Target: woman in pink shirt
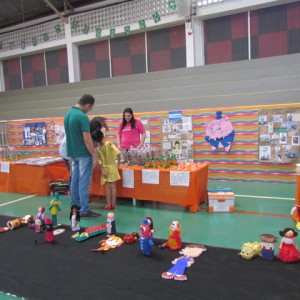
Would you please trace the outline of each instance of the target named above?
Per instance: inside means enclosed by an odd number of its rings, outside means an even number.
[[[119,125],[117,136],[118,147],[121,149],[125,149],[128,150],[131,148],[140,148],[143,146],[146,136],[146,135],[143,123],[139,120],[134,118],[134,116],[133,112],[131,108],[126,108],[123,113],[123,119],[121,123]]]

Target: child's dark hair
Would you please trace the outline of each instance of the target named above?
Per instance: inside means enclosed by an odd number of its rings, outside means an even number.
[[[91,133],[92,140],[95,142],[100,143],[103,141],[104,137],[104,135],[102,131],[98,129],[97,129],[95,130]]]
[[[107,131],[109,130],[107,125],[106,123],[106,119],[103,117],[97,116],[99,117],[94,117],[90,122],[90,131],[91,133],[97,129],[100,129],[104,127]]]

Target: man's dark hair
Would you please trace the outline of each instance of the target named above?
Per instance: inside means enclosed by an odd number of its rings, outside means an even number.
[[[78,103],[79,104],[83,106],[83,105],[92,104],[92,106],[95,102],[95,100],[93,96],[88,94],[84,94],[86,95],[83,95],[80,99]]]

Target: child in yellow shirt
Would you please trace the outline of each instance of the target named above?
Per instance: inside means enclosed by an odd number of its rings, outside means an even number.
[[[103,208],[106,210],[116,210],[116,198],[117,190],[116,183],[120,178],[118,167],[120,164],[120,155],[121,153],[119,149],[109,141],[104,141],[104,135],[102,131],[96,128],[91,134],[92,138],[94,142],[99,144],[96,150],[98,157],[99,163],[102,164],[103,169],[105,172],[101,174],[101,185],[105,184],[106,190],[106,197],[107,205]],[[115,162],[117,157],[118,164]]]

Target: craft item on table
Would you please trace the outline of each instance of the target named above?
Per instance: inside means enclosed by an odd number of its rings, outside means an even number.
[[[72,231],[76,231],[80,230],[80,224],[79,226],[80,218],[80,209],[78,205],[72,205],[71,208],[70,215],[71,227]]]
[[[57,179],[57,180],[52,181],[49,183],[50,187],[51,195],[54,195],[56,192],[60,194],[61,195],[69,195],[69,189],[70,191],[69,182],[68,180]]]
[[[153,225],[153,221],[152,223],[148,216],[147,218],[144,219],[141,226],[140,227],[140,236],[139,240],[140,244],[140,248],[144,255],[149,256],[150,256],[152,251],[152,246],[153,248],[154,244],[152,237],[152,232],[151,225]]]
[[[110,212],[107,215],[106,231],[108,236],[115,235],[116,233],[116,225],[115,220],[114,216],[115,217],[114,213]]]
[[[45,213],[45,208],[44,206],[40,206],[38,209],[35,219],[34,223],[30,224],[29,222],[28,227],[35,229],[36,232],[39,233],[43,230],[43,226],[45,225],[45,216],[44,211]]]
[[[124,242],[127,244],[131,244],[136,242],[136,240],[137,242],[139,238],[139,234],[136,232],[134,232],[130,234],[126,234],[123,238]]]
[[[57,228],[59,229],[55,229],[53,232],[54,236],[60,235],[61,234],[65,232],[65,229],[63,228]]]
[[[123,239],[117,236],[113,235],[114,236],[111,236],[106,239],[102,240],[99,242],[101,245],[100,247],[96,249],[92,249],[93,252],[101,252],[103,253],[111,249],[113,249],[119,247],[124,243]]]
[[[148,216],[144,218],[147,219],[151,229],[151,234],[153,237],[153,234],[157,231],[154,229],[154,225],[152,217]]]
[[[261,246],[261,251],[260,255],[263,260],[273,261],[275,257],[274,252],[274,243],[277,242],[277,237],[271,234],[261,234],[259,236],[262,241]]]
[[[183,281],[187,280],[187,276],[184,274],[186,268],[191,266],[194,262],[194,258],[200,256],[203,252],[207,250],[205,246],[201,245],[190,244],[178,252],[183,255],[176,259],[172,261],[173,267],[172,267],[167,271],[162,273],[162,278],[167,279],[173,279],[179,281]]]
[[[50,202],[50,206],[49,209],[51,213],[52,219],[52,224],[53,226],[57,226],[57,215],[58,211],[61,211],[59,204],[60,206],[61,202],[59,200],[59,193],[57,192],[51,197],[53,197]]]
[[[13,230],[20,227],[24,225],[31,224],[34,222],[34,217],[31,215],[27,215],[22,218],[18,218],[11,220],[10,219],[7,223],[7,230]]]
[[[172,250],[180,250],[182,247],[181,232],[182,230],[179,222],[177,221],[173,221],[171,225],[169,227],[170,232],[169,236],[168,241],[159,246],[159,248],[163,249],[167,247]]]
[[[150,161],[150,156],[153,161],[155,159],[155,155],[156,149],[144,145],[143,147],[139,148],[131,148],[128,150],[123,149],[122,151],[122,155],[123,161],[121,162],[130,165],[146,166],[146,161]]]
[[[253,243],[248,242],[243,244],[241,250],[239,254],[242,258],[249,260],[255,257],[260,255],[261,251],[261,243],[257,242],[253,242]]]
[[[55,240],[53,230],[53,224],[51,219],[47,218],[45,220],[45,227],[46,231],[45,238],[46,242],[51,243],[53,243]]]
[[[85,231],[81,233],[77,233],[72,236],[75,240],[79,242],[84,241],[94,236],[96,236],[106,232],[106,224],[100,224],[102,225],[97,225],[92,227],[86,228]]]
[[[234,212],[235,208],[235,194],[233,193],[231,188],[227,187],[218,187],[216,188],[209,188],[207,189],[208,195],[208,212]]]
[[[206,129],[205,136],[205,140],[211,144],[211,150],[214,151],[220,148],[224,148],[225,152],[229,152],[233,142],[235,133],[233,127],[231,123],[227,117],[222,117],[222,112],[220,111],[216,111],[217,118],[205,124]]]
[[[281,240],[279,247],[279,252],[277,256],[277,258],[283,262],[288,263],[298,262],[300,259],[300,253],[295,243],[295,239],[298,234],[293,228],[285,228],[284,230],[280,231],[279,232],[280,236],[284,237]]]
[[[300,230],[300,204],[298,203],[299,204],[295,204],[291,211],[292,218],[293,218],[296,223],[296,229]]]

